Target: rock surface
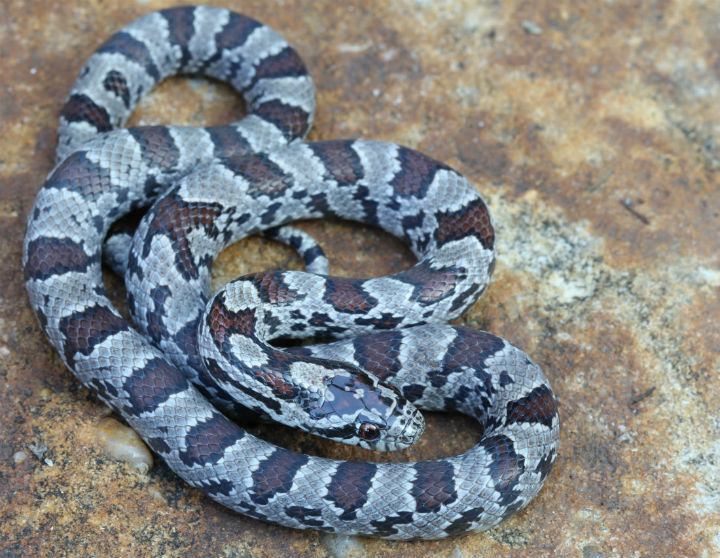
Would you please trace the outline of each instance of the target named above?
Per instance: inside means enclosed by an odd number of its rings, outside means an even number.
[[[0,122],[0,282],[0,408],[4,417],[0,448],[0,554],[4,556],[405,556],[716,556],[720,554],[720,322],[720,213],[718,139],[720,132],[720,4],[663,0],[583,2],[541,0],[412,2],[244,1],[240,9],[281,31],[304,57],[317,84],[319,113],[310,139],[361,137],[398,142],[421,150],[461,170],[488,199],[497,226],[499,261],[490,291],[460,323],[501,334],[529,352],[550,377],[561,404],[561,453],[543,491],[529,507],[488,533],[429,543],[398,543],[293,531],[233,515],[183,484],[161,462],[148,472],[108,455],[101,440],[109,410],[74,380],[44,338],[29,308],[19,270],[26,213],[52,164],[58,114],[63,99],[86,57],[119,26],[167,2],[63,2],[7,0],[0,7]],[[198,79],[174,79],[161,85],[134,114],[132,123],[222,123],[241,116],[243,110],[230,89]],[[399,242],[373,230],[339,223],[303,223],[326,247],[334,273],[350,276],[378,275],[409,266],[413,260]],[[216,284],[240,273],[270,267],[299,267],[298,258],[278,245],[251,238],[225,251],[216,267]],[[430,417],[428,431],[418,447],[389,459],[422,459],[455,453],[474,443],[473,423],[457,417]],[[266,426],[261,435],[296,449],[342,458],[367,459],[369,454]],[[120,281],[106,279],[121,300]]]

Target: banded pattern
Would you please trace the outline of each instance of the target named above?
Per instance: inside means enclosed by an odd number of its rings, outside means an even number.
[[[183,480],[242,514],[292,527],[402,539],[444,537],[488,528],[527,504],[541,487],[557,454],[558,422],[555,399],[543,373],[523,352],[494,335],[435,323],[457,317],[485,291],[494,263],[494,230],[485,203],[465,179],[445,165],[399,145],[357,140],[302,143],[314,116],[314,88],[300,57],[276,32],[249,18],[223,9],[198,6],[156,11],[122,28],[93,54],[75,83],[62,111],[57,165],[38,194],[28,222],[23,255],[24,275],[31,304],[48,338],[75,375],[126,420]],[[311,419],[310,431],[383,450],[407,445],[422,433],[423,422],[415,407],[456,410],[476,417],[484,431],[480,443],[462,455],[438,461],[398,464],[341,462],[304,455],[274,446],[247,433],[220,412],[240,412],[234,397],[245,407],[292,424]],[[323,216],[357,220],[382,228],[409,243],[419,264],[393,276],[362,280],[326,276],[327,263],[315,241],[284,226],[293,219]],[[164,77],[178,73],[199,73],[228,82],[244,96],[250,114],[239,122],[212,128],[166,126],[119,129],[139,99]],[[311,268],[307,272],[254,273],[228,285],[206,305],[210,266],[216,253],[236,238],[259,232],[276,236],[299,250]],[[107,298],[101,276],[102,245],[111,224],[131,211],[155,203],[130,242],[110,238],[106,247],[117,270],[125,268],[131,310],[140,333],[123,319]],[[302,336],[348,337],[326,345],[277,351],[266,343],[273,338]]]

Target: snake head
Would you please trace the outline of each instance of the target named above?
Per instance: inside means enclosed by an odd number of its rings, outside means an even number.
[[[346,443],[377,451],[392,451],[407,448],[419,439],[424,429],[424,420],[418,409],[403,397],[393,388],[380,384],[376,378],[357,368],[345,366],[340,369],[331,369],[324,379],[325,389],[323,396],[314,402],[311,408],[307,409],[309,415],[317,424],[311,431],[318,435]]]

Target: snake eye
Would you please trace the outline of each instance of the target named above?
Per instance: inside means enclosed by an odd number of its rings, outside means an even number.
[[[361,424],[359,428],[359,434],[362,439],[369,441],[376,440],[380,436],[381,430],[377,425],[370,423],[365,422]]]

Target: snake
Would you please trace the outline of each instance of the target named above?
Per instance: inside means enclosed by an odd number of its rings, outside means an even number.
[[[240,514],[287,527],[397,539],[435,539],[488,529],[527,505],[541,488],[557,456],[559,425],[556,399],[543,371],[525,352],[491,333],[447,324],[473,305],[488,286],[495,262],[495,230],[486,204],[470,183],[454,169],[415,150],[391,143],[358,139],[305,142],[315,114],[315,86],[299,54],[275,30],[249,17],[219,7],[185,6],[148,13],[116,32],[92,54],[79,74],[61,110],[56,164],[39,191],[29,215],[23,249],[24,282],[38,323],[70,371],[112,409],[188,484]],[[244,429],[234,417],[247,413],[301,428],[327,438],[382,451],[404,448],[416,441],[425,427],[419,409],[461,412],[477,419],[480,439],[471,449],[453,457],[409,463],[341,461],[296,452],[266,442]],[[122,127],[139,100],[164,78],[178,74],[200,75],[228,83],[244,97],[248,114],[236,122],[212,127],[154,126]],[[328,275],[326,258],[316,240],[287,223],[316,217],[350,220],[377,227],[403,240],[417,258],[417,264],[393,275],[359,279]],[[304,271],[274,270],[249,274],[229,283],[212,296],[209,281],[213,259],[226,245],[251,234],[266,234],[296,248],[308,266]],[[103,253],[125,274],[131,322],[109,300],[102,278]],[[113,242],[112,224],[135,210],[147,211],[129,242]],[[328,342],[279,348],[274,341],[308,337]]]

